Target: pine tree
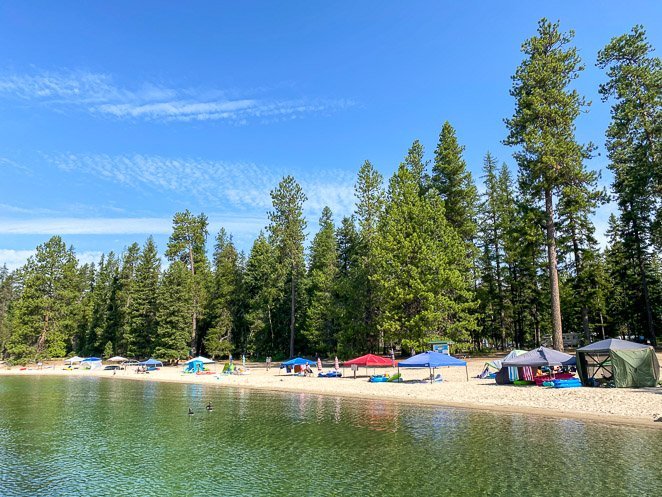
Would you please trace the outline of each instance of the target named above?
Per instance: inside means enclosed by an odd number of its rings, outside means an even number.
[[[365,350],[372,351],[382,351],[384,347],[384,339],[383,332],[378,329],[379,303],[374,281],[379,261],[375,250],[377,239],[379,221],[384,209],[385,195],[383,188],[383,177],[369,161],[365,161],[359,171],[355,191],[355,195],[357,199],[355,216],[358,224],[358,238],[355,251],[356,263],[356,269],[352,273],[353,289],[356,293],[356,303],[362,310],[361,320],[357,325],[357,335],[364,337]]]
[[[182,261],[174,261],[164,273],[159,285],[157,300],[158,307],[157,312],[157,321],[158,325],[155,352],[156,357],[167,360],[177,360],[188,357],[190,350],[190,328],[192,309],[194,302],[192,297],[193,275],[190,270]]]
[[[191,309],[191,332],[190,345],[193,353],[197,353],[199,349],[199,337],[198,322],[205,299],[204,291],[209,275],[205,246],[208,234],[208,218],[203,214],[195,216],[187,210],[183,212],[176,213],[173,219],[173,232],[169,239],[165,256],[171,261],[180,261],[185,263],[192,276],[191,301],[189,308]]]
[[[118,277],[117,288],[117,309],[114,316],[116,332],[112,341],[116,352],[124,354],[127,350],[127,344],[124,338],[132,327],[131,319],[132,319],[131,311],[134,288],[133,288],[137,281],[137,277],[136,270],[140,253],[140,246],[134,242],[123,253]]]
[[[71,347],[71,340],[76,332],[76,325],[80,308],[80,295],[82,290],[75,255],[72,248],[68,248],[59,236],[54,236],[45,243],[37,247],[36,254],[29,258],[21,272],[22,286],[22,294],[15,303],[12,326],[12,335],[7,346],[10,356],[17,358],[63,357]]]
[[[297,302],[301,294],[300,290],[304,268],[304,249],[303,245],[305,238],[306,221],[303,215],[303,205],[307,198],[300,186],[292,176],[287,176],[281,181],[276,189],[271,191],[273,210],[268,213],[269,221],[270,242],[276,247],[278,264],[281,269],[281,273],[285,278],[289,296],[289,351],[290,357],[294,357],[297,312],[302,310],[297,308]]]
[[[607,148],[614,177],[613,189],[619,206],[624,246],[634,253],[634,269],[638,274],[646,320],[646,336],[655,345],[655,333],[654,304],[650,295],[651,261],[650,245],[657,239],[660,247],[660,213],[662,209],[662,139],[662,64],[659,58],[652,56],[653,48],[648,42],[643,27],[635,26],[630,33],[614,38],[598,55],[598,66],[607,70],[609,81],[599,87],[604,100],[614,99],[612,110],[612,121],[607,130]],[[656,210],[658,218],[656,226],[655,219]]]
[[[117,295],[119,276],[119,262],[116,255],[111,251],[106,255],[102,255],[94,280],[91,296],[91,317],[83,351],[85,354],[96,355],[101,354],[104,345],[115,338],[117,330],[115,328],[119,321],[117,314],[118,309],[117,300]]]
[[[457,230],[461,237],[470,247],[473,242],[476,232],[476,219],[478,200],[478,194],[470,173],[467,169],[466,164],[462,157],[464,147],[459,145],[454,128],[447,121],[443,124],[435,154],[430,185],[440,196],[444,202],[446,218],[451,226]]]
[[[334,314],[338,329],[338,353],[346,357],[370,350],[371,336],[364,322],[365,312],[364,308],[365,304],[364,295],[367,287],[365,273],[359,264],[360,247],[360,238],[353,217],[344,217],[336,233],[336,244],[338,252],[337,275],[334,285]]]
[[[516,100],[516,108],[513,117],[505,121],[510,133],[504,143],[518,148],[514,155],[520,169],[522,187],[534,201],[543,200],[545,208],[549,283],[551,298],[552,337],[554,349],[563,350],[559,281],[557,263],[557,240],[556,229],[557,217],[554,206],[554,197],[562,194],[562,186],[570,184],[582,184],[584,172],[583,160],[591,155],[592,145],[582,145],[575,139],[575,121],[587,104],[576,90],[567,88],[583,69],[576,48],[568,47],[574,33],[562,34],[557,23],[552,23],[542,18],[538,24],[538,34],[523,43],[522,51],[527,57],[518,68],[513,78],[513,86],[510,93]]]
[[[6,350],[7,344],[11,335],[10,316],[11,307],[14,301],[17,297],[17,291],[14,274],[10,273],[6,265],[3,265],[0,269],[0,357],[4,358],[6,354]]]
[[[284,288],[281,284],[281,277],[277,270],[277,255],[275,249],[261,231],[253,245],[247,260],[244,280],[245,296],[247,304],[246,318],[248,327],[247,352],[253,352],[264,356],[278,353],[275,324],[275,312],[277,304],[283,298]]]
[[[484,330],[496,342],[500,341],[504,348],[508,332],[513,336],[511,322],[512,316],[511,301],[508,297],[507,281],[509,277],[506,252],[508,231],[513,225],[515,204],[512,192],[513,186],[509,170],[505,164],[497,171],[497,160],[488,152],[484,159],[484,177],[485,191],[480,208],[480,228],[478,236],[479,243],[482,247],[481,265],[481,286],[479,290],[483,313],[488,329]]]
[[[591,274],[587,270],[598,255],[597,241],[594,235],[595,229],[591,218],[598,206],[606,201],[606,194],[597,188],[598,174],[593,171],[578,170],[576,182],[563,185],[558,204],[558,233],[559,251],[562,257],[565,253],[570,252],[573,260],[570,281],[572,292],[573,307],[578,310],[579,318],[586,342],[591,342],[589,320],[590,295],[593,285]]]
[[[380,220],[378,237],[375,250],[378,267],[374,280],[377,285],[381,302],[380,327],[389,338],[400,341],[405,340],[416,342],[437,334],[454,339],[466,338],[476,327],[470,280],[466,279],[468,262],[466,257],[465,246],[457,233],[446,220],[442,201],[438,196],[425,194],[421,190],[422,170],[403,162],[390,180],[385,211]]]
[[[228,354],[232,351],[233,343],[241,343],[238,331],[239,319],[239,299],[242,291],[240,257],[230,237],[222,227],[217,236],[214,254],[214,272],[212,288],[210,292],[210,301],[207,315],[210,323],[204,342],[206,351],[214,357]]]
[[[304,333],[309,345],[310,349],[320,353],[328,353],[336,350],[337,336],[337,327],[334,312],[334,288],[338,271],[338,250],[335,229],[330,208],[324,207],[319,222],[320,229],[312,241],[310,253],[310,264],[307,279],[308,303]]]
[[[127,325],[123,339],[128,356],[145,357],[150,356],[154,348],[158,330],[157,316],[158,312],[158,298],[159,282],[161,271],[161,261],[159,257],[157,248],[152,237],[148,237],[138,257],[135,268],[135,280],[132,285],[127,312]]]

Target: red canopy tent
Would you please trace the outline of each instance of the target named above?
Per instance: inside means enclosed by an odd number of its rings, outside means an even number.
[[[343,368],[347,366],[351,366],[355,365],[356,367],[354,370],[354,378],[356,378],[356,369],[359,367],[365,367],[366,369],[370,367],[374,368],[379,367],[392,367],[396,364],[392,359],[372,354],[366,354],[366,355],[358,357],[348,361],[343,362]]]
[[[394,365],[394,361],[390,358],[383,357],[372,354],[368,354],[361,356],[343,363],[343,367],[346,366],[350,366],[354,364],[360,367],[391,367]]]

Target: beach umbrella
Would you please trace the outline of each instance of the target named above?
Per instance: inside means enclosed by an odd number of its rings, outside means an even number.
[[[242,354],[242,365],[245,369],[246,363],[246,359],[245,354]]]
[[[128,359],[120,356],[115,356],[108,359],[109,362],[124,362],[128,361]]]
[[[334,368],[337,372],[339,369],[339,362],[337,356],[335,356],[334,361]]]
[[[322,365],[321,358],[318,357],[317,360],[317,365],[318,371],[322,371]]]

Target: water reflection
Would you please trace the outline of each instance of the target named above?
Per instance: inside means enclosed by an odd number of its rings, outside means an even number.
[[[662,495],[662,479],[655,454],[662,442],[660,431],[608,426],[577,421],[398,404],[382,400],[350,399],[304,394],[284,394],[208,386],[108,380],[11,378],[0,382],[0,496],[39,495],[136,494],[149,488],[151,493],[193,495],[406,495],[414,489],[420,495],[593,495],[598,488],[601,496],[632,495]],[[215,410],[208,414],[203,407],[210,400]],[[189,405],[197,412],[193,417],[186,414]]]

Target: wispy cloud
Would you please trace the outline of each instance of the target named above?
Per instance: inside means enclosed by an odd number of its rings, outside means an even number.
[[[64,171],[87,174],[136,189],[150,189],[194,198],[201,204],[217,208],[232,207],[243,211],[256,210],[265,211],[271,207],[270,191],[275,188],[282,177],[291,172],[247,163],[237,163],[187,158],[171,158],[136,154],[115,156],[99,154],[64,154],[46,157]],[[355,201],[353,186],[355,176],[339,169],[320,173],[301,171],[294,174],[308,197],[306,208],[313,215],[319,213],[326,204],[339,216],[348,214],[353,210]]]
[[[225,121],[239,124],[246,123],[249,119],[272,120],[292,119],[306,115],[330,112],[350,107],[355,104],[350,99],[319,99],[270,97],[256,98],[246,95],[237,96],[238,92],[226,92],[218,90],[203,90],[191,88],[171,88],[151,83],[145,83],[136,88],[126,88],[116,84],[110,75],[83,71],[64,71],[30,74],[10,74],[0,75],[0,98],[10,99],[53,106],[59,108],[72,108],[117,118],[141,119],[160,121]]]
[[[28,258],[35,254],[35,250],[24,250],[4,249],[0,249],[0,267],[6,265],[9,270],[13,270],[22,266],[27,262]],[[102,254],[101,252],[95,251],[87,251],[76,254],[77,258],[81,264],[98,262]]]
[[[0,235],[170,235],[172,228],[172,218],[168,217],[85,218],[63,217],[52,217],[21,220],[9,219],[0,219]],[[266,217],[217,214],[210,214],[209,219],[209,231],[215,234],[222,226],[232,233],[255,235],[264,227]]]

